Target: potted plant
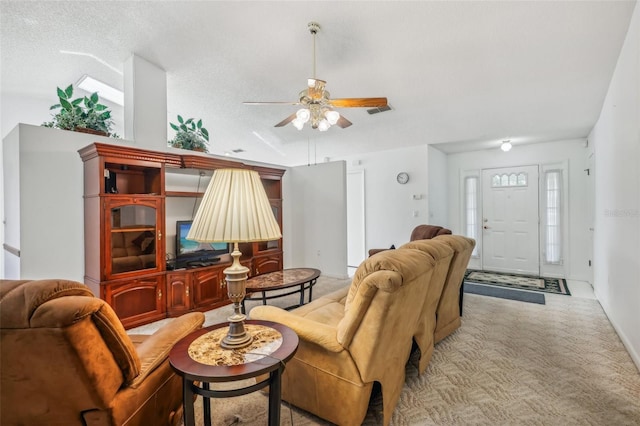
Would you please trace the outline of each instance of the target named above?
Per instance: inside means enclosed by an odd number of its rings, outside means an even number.
[[[171,128],[176,131],[176,135],[172,140],[168,141],[168,145],[177,148],[204,152],[208,152],[209,133],[206,128],[202,127],[202,121],[200,118],[196,123],[195,119],[191,118],[184,120],[181,115],[177,115],[178,124],[170,123]]]
[[[73,93],[73,85],[70,85],[64,90],[57,88],[57,92],[59,99],[59,103],[50,107],[50,110],[60,109],[54,116],[52,121],[41,124],[46,127],[53,127],[62,129],[95,134],[109,136],[113,122],[111,118],[111,112],[108,107],[100,103],[98,94],[95,92],[88,97],[85,96],[72,99]]]

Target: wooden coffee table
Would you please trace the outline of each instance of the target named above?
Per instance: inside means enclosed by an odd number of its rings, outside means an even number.
[[[218,324],[195,331],[180,340],[170,351],[169,358],[171,366],[183,379],[184,426],[194,426],[195,421],[194,400],[195,395],[203,395],[204,426],[211,426],[211,413],[210,398],[224,398],[248,394],[269,385],[269,409],[268,426],[276,426],[280,425],[281,377],[285,365],[294,355],[298,348],[299,340],[295,332],[284,325],[268,321],[249,320],[244,322],[247,332],[253,336],[253,342],[245,348],[228,350],[221,347],[220,342],[227,332],[229,323]],[[229,382],[258,377],[269,373],[269,378],[245,388],[226,390],[210,390],[210,383]],[[201,383],[196,385],[193,381]]]
[[[245,303],[246,300],[261,300],[265,306],[268,300],[282,297],[297,293],[300,293],[300,297],[299,304],[291,306],[285,309],[291,309],[305,304],[304,297],[305,290],[308,290],[308,302],[312,301],[312,288],[316,283],[321,271],[317,269],[309,268],[291,268],[264,274],[253,277],[247,280],[246,287],[246,296],[242,302],[242,312],[246,314]],[[292,291],[282,292],[268,296],[267,293],[288,288],[294,288]],[[251,293],[260,293],[259,297],[251,297]]]

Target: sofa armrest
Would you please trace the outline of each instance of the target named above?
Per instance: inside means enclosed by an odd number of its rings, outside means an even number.
[[[256,306],[250,312],[250,319],[271,321],[283,324],[290,328],[297,334],[300,339],[316,344],[329,351],[334,352],[340,352],[345,349],[337,340],[337,329],[328,325],[307,319],[280,308],[272,306]]]
[[[138,345],[136,349],[141,362],[141,372],[134,380],[131,385],[134,388],[140,385],[149,374],[166,360],[170,351],[178,341],[192,332],[201,328],[205,318],[203,313],[199,312],[192,312],[174,319],[151,335]]]

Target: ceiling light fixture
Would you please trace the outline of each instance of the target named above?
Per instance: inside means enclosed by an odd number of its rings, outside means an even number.
[[[296,129],[301,130],[304,128],[304,124],[309,122],[312,128],[321,131],[327,131],[331,126],[336,124],[340,118],[340,113],[328,107],[327,102],[329,95],[328,91],[324,90],[324,81],[317,80],[316,75],[316,35],[321,26],[315,22],[309,22],[308,28],[313,37],[313,78],[308,79],[308,89],[300,92],[300,99],[308,102],[301,102],[308,107],[296,111],[296,118],[292,120],[292,124]]]
[[[107,84],[93,78],[85,74],[80,78],[76,84],[77,87],[90,93],[98,92],[98,95],[102,98],[110,101],[120,106],[124,106],[124,96],[123,92]]]
[[[502,151],[507,152],[511,150],[512,146],[510,140],[504,140],[501,145],[500,147]]]

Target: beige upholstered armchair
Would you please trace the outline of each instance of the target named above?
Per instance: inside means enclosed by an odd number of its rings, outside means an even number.
[[[463,293],[462,290],[462,285],[467,267],[476,243],[474,239],[458,235],[442,235],[437,237],[432,240],[446,244],[453,249],[454,253],[438,305],[437,312],[437,323],[434,335],[435,343],[437,343],[452,333],[460,327],[461,323]]]
[[[406,248],[386,251],[365,260],[357,270],[350,286],[321,298],[292,311],[287,311],[271,306],[257,306],[250,311],[250,318],[280,322],[292,328],[300,338],[299,348],[295,356],[287,365],[283,376],[282,397],[294,405],[339,425],[360,425],[366,414],[374,382],[380,382],[383,399],[384,424],[388,425],[404,384],[405,366],[411,352],[413,339],[422,325],[422,309],[434,282],[432,278],[435,272],[441,282],[436,285],[442,288],[452,254],[452,250],[442,244],[434,244],[434,250]],[[440,257],[446,258],[440,265]]]
[[[182,380],[172,370],[168,361],[168,352],[178,340],[202,326],[204,319],[203,313],[191,313],[175,319],[147,338],[136,337],[137,346],[127,334],[110,306],[94,296],[84,284],[62,280],[12,281],[0,280],[0,302],[1,404],[0,425],[102,425],[132,426],[163,425],[176,425],[181,422],[182,402]]]
[[[410,238],[410,242],[418,240],[431,239],[439,235],[445,235],[452,234],[451,230],[444,228],[440,226],[432,225],[424,225],[418,225],[412,232]],[[377,253],[389,249],[370,249],[368,252],[369,256],[371,256]]]

